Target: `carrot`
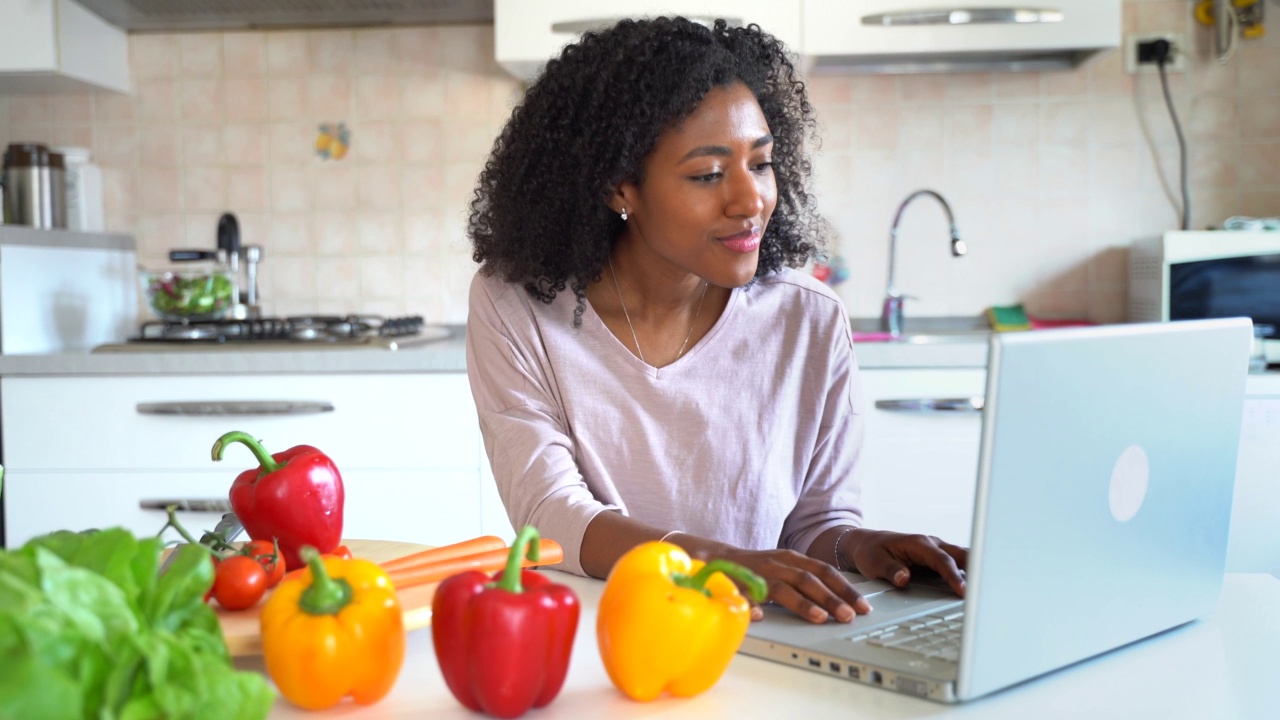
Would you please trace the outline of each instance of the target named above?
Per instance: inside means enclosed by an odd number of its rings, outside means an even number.
[[[506,543],[497,536],[487,535],[444,546],[436,547],[390,560],[381,563],[382,568],[390,573],[403,569],[464,556],[486,551],[497,550],[506,548]]]
[[[509,553],[507,547],[399,569],[390,573],[393,584],[400,589],[441,581],[453,575],[468,571],[495,572],[505,567]],[[523,560],[522,567],[553,564],[563,561],[563,548],[553,540],[543,539],[540,542],[540,556],[538,561]]]

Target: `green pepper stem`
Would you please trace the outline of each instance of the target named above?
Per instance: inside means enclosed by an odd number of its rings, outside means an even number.
[[[527,555],[528,559],[535,562],[540,559],[540,535],[534,527],[526,525],[520,531],[510,548],[507,561],[502,577],[493,587],[517,594],[524,592],[521,582],[522,558]]]
[[[302,594],[299,601],[299,608],[310,615],[336,615],[351,602],[353,591],[349,582],[342,578],[333,579],[328,573],[322,556],[314,547],[305,546],[300,549],[300,557],[306,562],[312,573],[312,583]]]
[[[765,581],[757,574],[738,564],[723,559],[715,559],[708,562],[695,574],[691,576],[676,574],[672,579],[678,586],[699,591],[705,594],[709,594],[705,586],[712,575],[718,572],[737,580],[745,585],[752,600],[758,603],[764,601],[767,596],[767,586]]]
[[[259,441],[248,434],[240,431],[233,431],[225,434],[216,441],[212,448],[212,460],[220,461],[227,446],[234,442],[241,442],[249,448],[257,459],[264,474],[268,474],[277,470],[281,467],[280,463],[276,462]]]

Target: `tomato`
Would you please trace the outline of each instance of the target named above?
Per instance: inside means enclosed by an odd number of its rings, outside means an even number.
[[[266,569],[257,559],[244,555],[234,555],[222,559],[218,566],[213,589],[214,598],[224,607],[230,610],[239,610],[248,608],[258,603],[267,590],[269,581]]]
[[[347,546],[343,545],[338,545],[330,554],[348,560],[352,558],[351,552]]]
[[[285,564],[282,556],[277,553],[275,546],[272,542],[265,540],[253,540],[245,545],[245,552],[260,563],[267,572],[269,588],[274,588],[285,575]]]

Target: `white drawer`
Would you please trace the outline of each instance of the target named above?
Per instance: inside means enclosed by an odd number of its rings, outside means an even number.
[[[5,546],[11,548],[18,547],[33,537],[58,530],[81,530],[122,526],[139,536],[156,534],[167,523],[164,509],[142,509],[139,501],[159,499],[227,499],[230,483],[224,475],[205,473],[149,473],[54,474],[6,469],[4,481],[4,512]],[[197,539],[205,530],[212,530],[221,517],[221,512],[178,512],[178,520]],[[169,529],[165,535],[165,540],[180,540],[179,534]]]
[[[18,471],[5,474],[5,546],[18,547],[34,536],[62,529],[77,530],[123,526],[138,535],[155,534],[165,525],[166,511],[141,509],[142,500],[203,499],[226,499],[231,479],[215,473],[54,473]],[[356,470],[345,475],[344,538],[381,539],[438,545],[449,544],[481,534],[478,471],[442,472]],[[195,538],[214,528],[222,513],[181,512],[178,519]],[[167,531],[166,540],[180,539],[174,531]]]
[[[343,473],[357,468],[475,470],[481,440],[465,373],[408,375],[168,376],[160,377],[10,377],[0,381],[5,466],[12,470],[203,470],[225,472],[228,483],[238,472],[257,464],[247,447],[229,447],[221,463],[213,463],[209,453],[218,436],[237,429],[259,438],[271,453],[309,443],[331,456]],[[297,414],[252,414],[263,402],[278,410],[282,403],[309,403],[332,406],[332,411]],[[156,410],[170,409],[182,402],[208,414],[150,414]]]

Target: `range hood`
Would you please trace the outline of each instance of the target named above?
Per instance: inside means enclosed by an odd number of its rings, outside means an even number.
[[[131,32],[158,32],[278,28],[375,26],[384,25],[484,23],[493,22],[493,0],[76,0],[82,5],[110,23]]]
[[[1072,69],[1098,51],[1119,47],[1122,33],[1122,0],[805,0],[803,53],[812,72],[859,73],[930,73],[984,71],[1039,71]]]

